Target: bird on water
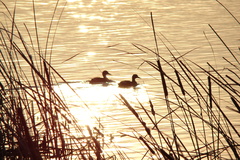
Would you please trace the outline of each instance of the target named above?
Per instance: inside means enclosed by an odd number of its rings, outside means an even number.
[[[136,78],[140,78],[137,74],[133,74],[132,77],[132,81],[126,80],[119,82],[118,85],[120,88],[126,88],[135,87],[139,84],[136,82]]]
[[[102,76],[104,77],[97,77],[93,78],[88,82],[91,84],[106,84],[112,82],[114,82],[106,77],[108,76],[106,75],[111,75],[108,71],[104,70],[102,73]]]

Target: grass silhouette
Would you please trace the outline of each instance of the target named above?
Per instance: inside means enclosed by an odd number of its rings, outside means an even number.
[[[1,109],[0,118],[0,159],[99,159],[129,159],[127,155],[116,147],[116,153],[108,154],[102,150],[109,145],[104,140],[104,135],[100,127],[91,129],[89,126],[80,126],[61,97],[54,91],[53,86],[60,80],[68,84],[65,80],[51,64],[51,57],[54,38],[50,38],[51,32],[54,31],[52,21],[50,23],[48,36],[43,50],[40,43],[36,17],[34,1],[33,2],[33,10],[34,16],[35,30],[34,36],[29,30],[25,25],[31,44],[26,43],[15,21],[15,8],[12,14],[7,6],[2,2],[7,12],[4,16],[11,22],[11,26],[7,26],[2,23],[0,29],[1,43],[0,57],[1,55],[0,68],[2,80],[0,83],[0,105]],[[156,61],[150,61],[144,60],[140,66],[144,64],[148,64],[158,73],[161,80],[159,83],[162,87],[164,95],[160,98],[165,102],[165,109],[167,114],[163,115],[153,104],[150,98],[148,106],[142,104],[140,99],[137,107],[133,107],[126,97],[119,95],[119,99],[128,109],[136,120],[144,129],[145,133],[136,133],[135,136],[125,134],[122,136],[128,136],[138,140],[140,145],[144,146],[146,150],[141,159],[164,159],[168,160],[177,159],[240,159],[239,138],[240,136],[236,124],[231,123],[231,117],[227,116],[217,98],[218,94],[214,92],[213,85],[217,85],[218,89],[226,93],[231,101],[230,111],[239,116],[240,111],[239,74],[239,65],[238,56],[229,48],[221,37],[210,24],[209,26],[213,32],[227,49],[235,61],[230,61],[225,57],[222,58],[228,63],[230,67],[225,69],[227,72],[225,76],[208,62],[209,71],[199,65],[185,58],[184,55],[176,57],[168,47],[169,54],[173,57],[173,61],[168,61],[158,52],[158,42],[162,34],[157,32],[154,27],[154,21],[151,13],[153,33],[156,46],[156,51],[139,44],[133,44],[133,47],[156,56]],[[169,129],[168,134],[161,128],[167,121]],[[205,76],[200,75],[194,71],[193,67],[199,68]],[[185,139],[179,134],[179,130],[185,130]],[[58,0],[54,9],[52,20],[58,7]],[[168,73],[170,68],[175,75]],[[33,42],[33,36],[37,38]],[[168,66],[168,72],[164,69]],[[69,87],[74,91],[69,84]]]

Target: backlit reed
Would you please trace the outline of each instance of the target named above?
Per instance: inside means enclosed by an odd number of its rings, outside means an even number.
[[[108,155],[104,153],[104,147],[109,145],[104,142],[104,135],[101,128],[91,128],[88,126],[79,126],[76,119],[70,112],[68,107],[60,96],[54,91],[53,87],[59,80],[66,82],[64,78],[57,72],[51,64],[51,59],[52,49],[48,53],[48,48],[54,47],[52,45],[48,46],[50,41],[50,34],[53,21],[51,21],[47,40],[43,50],[39,40],[39,34],[37,26],[37,18],[33,0],[33,8],[35,28],[35,33],[31,33],[25,24],[25,28],[30,40],[30,44],[26,42],[15,21],[15,10],[12,12],[6,7],[7,14],[4,15],[11,25],[7,26],[2,23],[0,28],[1,44],[0,57],[1,55],[0,68],[1,77],[0,88],[0,104],[1,108],[0,119],[0,155],[6,159],[111,159],[116,159],[117,156],[121,159],[128,159],[126,154],[120,151],[116,147],[117,155]],[[139,44],[132,44],[140,51],[156,56],[156,61],[151,61],[145,60],[141,65],[145,63],[149,65],[158,73],[161,80],[159,84],[162,89],[163,97],[159,97],[165,104],[164,112],[159,110],[158,106],[154,104],[153,100],[149,99],[149,105],[142,104],[140,99],[137,107],[128,102],[128,99],[119,94],[119,99],[128,109],[136,120],[142,127],[145,133],[137,133],[133,135],[122,134],[138,140],[139,144],[143,145],[146,153],[142,153],[142,159],[219,159],[223,158],[232,159],[240,159],[239,137],[240,137],[236,124],[231,123],[231,118],[226,115],[223,108],[219,102],[218,95],[212,88],[217,86],[222,91],[228,94],[231,101],[230,110],[234,113],[239,116],[240,110],[239,92],[237,87],[239,87],[239,63],[237,57],[226,44],[219,34],[218,34],[210,24],[210,28],[228,50],[230,55],[234,57],[235,61],[229,61],[225,56],[224,58],[231,68],[227,68],[227,75],[222,75],[212,64],[208,63],[207,64],[211,71],[205,69],[192,61],[185,59],[184,54],[177,58],[168,47],[169,54],[173,57],[173,61],[168,61],[163,57],[158,49],[158,41],[163,39],[167,40],[163,35],[155,30],[153,20],[152,14],[151,17],[156,51]],[[201,70],[204,76],[200,76],[192,67],[196,67]],[[57,1],[52,20],[55,18],[55,12],[58,8],[59,1]],[[185,132],[185,139],[179,133],[180,130]],[[167,127],[169,132],[164,131],[163,127]],[[32,40],[34,36],[37,39],[36,42]],[[168,122],[168,127],[161,124],[166,124]]]
[[[156,62],[152,61],[144,60],[140,67],[145,63],[149,65],[160,74],[160,83],[164,97],[158,97],[165,102],[165,107],[160,110],[149,99],[149,106],[143,105],[139,99],[139,107],[132,107],[125,97],[121,95],[119,97],[140,123],[146,131],[146,134],[141,134],[136,137],[142,145],[146,147],[146,152],[142,158],[163,159],[220,159],[224,158],[229,159],[240,159],[240,150],[239,146],[240,140],[239,127],[236,123],[232,123],[232,117],[225,114],[226,107],[221,105],[219,95],[213,88],[218,88],[219,92],[224,92],[232,102],[228,108],[232,111],[231,115],[239,116],[240,93],[239,90],[239,64],[238,59],[239,55],[234,54],[210,24],[210,28],[223,45],[229,51],[229,55],[233,57],[234,61],[230,61],[225,57],[222,58],[227,62],[229,68],[225,68],[228,72],[224,75],[211,64],[206,62],[210,70],[207,70],[192,61],[185,58],[184,54],[176,57],[170,49],[164,42],[165,39],[172,45],[162,34],[155,31],[152,13],[151,15],[152,25],[156,49],[154,50],[139,44],[133,44],[133,46],[143,53],[151,54],[156,56]],[[172,61],[168,61],[159,53],[158,44],[159,40],[164,43],[173,59]],[[164,126],[170,132],[162,131],[164,119],[169,122],[169,126]],[[184,139],[179,131],[185,131],[184,137],[189,137]],[[202,72],[197,72],[193,69],[197,67]],[[141,117],[148,117],[144,121]],[[164,115],[161,113],[167,113]]]
[[[25,32],[20,31],[19,26],[15,21],[16,16],[15,12],[16,8],[10,11],[1,0],[1,5],[5,6],[6,12],[1,13],[5,18],[7,23],[1,21],[0,32],[0,72],[1,76],[0,89],[0,105],[1,109],[0,118],[0,157],[4,159],[32,159],[36,160],[47,159],[98,159],[98,160],[110,157],[114,160],[115,154],[110,155],[103,152],[105,146],[104,137],[102,133],[102,128],[97,128],[93,129],[88,126],[80,126],[74,116],[72,115],[64,101],[54,90],[54,86],[60,81],[66,82],[64,78],[55,70],[51,63],[52,50],[47,49],[53,47],[54,38],[50,38],[51,32],[55,30],[52,28],[55,16],[55,12],[58,8],[59,1],[57,1],[53,13],[52,21],[51,21],[45,44],[39,41],[39,34],[37,24],[37,18],[34,0],[33,3],[33,22],[35,27],[32,33],[24,23]],[[126,157],[123,153],[120,157]],[[21,33],[28,33],[25,36]],[[24,40],[29,38],[29,42]],[[88,133],[84,132],[88,129]],[[88,107],[86,106],[78,106],[81,107]],[[119,155],[122,153],[118,151]]]

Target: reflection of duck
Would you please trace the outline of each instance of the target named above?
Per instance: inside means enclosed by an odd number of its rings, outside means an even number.
[[[141,78],[136,74],[133,74],[132,77],[132,81],[126,80],[122,81],[117,85],[121,88],[125,88],[136,87],[138,84],[135,79],[137,78]]]
[[[102,73],[103,78],[99,77],[96,77],[90,80],[89,83],[92,84],[105,84],[110,82],[114,82],[113,81],[107,78],[106,75],[111,75],[108,71],[104,70]]]

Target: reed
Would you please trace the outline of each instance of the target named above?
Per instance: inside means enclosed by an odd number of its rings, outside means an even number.
[[[164,95],[161,99],[165,101],[165,106],[166,114],[162,116],[161,111],[156,111],[157,106],[154,106],[150,99],[149,106],[144,105],[139,101],[139,107],[134,108],[128,103],[126,98],[120,95],[120,98],[127,107],[139,121],[147,133],[138,135],[139,141],[143,142],[142,145],[145,146],[146,152],[142,158],[159,159],[168,159],[166,160],[176,159],[240,159],[240,141],[239,128],[237,124],[232,123],[231,118],[225,112],[225,106],[221,106],[219,94],[212,89],[217,87],[220,92],[225,92],[231,102],[229,109],[237,116],[239,116],[240,92],[238,91],[239,85],[239,65],[238,56],[231,50],[220,36],[210,24],[210,28],[219,40],[226,48],[229,52],[229,55],[233,57],[234,61],[229,60],[225,57],[223,57],[229,65],[226,69],[225,75],[214,67],[210,63],[206,62],[211,70],[207,70],[195,63],[187,59],[182,55],[176,57],[163,41],[167,41],[172,45],[161,33],[157,33],[154,25],[152,13],[151,18],[154,38],[156,46],[155,51],[142,45],[132,45],[141,52],[156,55],[156,62],[145,60],[140,66],[146,63],[159,73],[161,79],[160,84],[163,90]],[[173,59],[172,61],[168,61],[159,53],[157,40],[163,42]],[[161,130],[161,122],[166,119],[169,123],[168,129],[172,134],[167,134]],[[196,72],[193,68],[197,67],[202,72]],[[179,131],[185,131],[184,139]],[[148,117],[144,121],[141,117]],[[146,125],[150,129],[146,131]],[[171,68],[172,72],[168,73]],[[174,72],[175,76],[170,73]],[[166,72],[163,68],[167,68]],[[187,137],[189,137],[186,142]]]
[[[49,28],[45,44],[40,44],[35,5],[33,0],[33,9],[35,30],[33,34],[24,23],[30,42],[26,41],[15,20],[15,8],[12,13],[2,1],[7,13],[3,15],[10,23],[10,27],[1,23],[0,30],[1,49],[0,54],[1,58],[0,65],[1,80],[0,85],[0,155],[1,159],[82,159],[86,160],[93,159],[129,159],[127,155],[115,146],[116,153],[104,153],[105,147],[113,147],[104,141],[105,136],[102,128],[91,128],[87,126],[80,126],[63,99],[53,90],[54,86],[59,81],[67,82],[51,64],[51,58],[54,41],[51,37],[56,10],[58,9],[59,1],[56,2]],[[225,61],[232,67],[227,68],[224,75],[211,64],[207,63],[210,70],[205,69],[197,64],[185,58],[186,53],[177,57],[163,41],[165,40],[172,45],[163,34],[156,31],[152,13],[151,19],[156,50],[148,48],[140,44],[133,44],[133,46],[142,52],[156,56],[156,61],[143,60],[141,66],[145,63],[151,66],[159,75],[161,79],[159,84],[165,96],[159,97],[165,104],[164,112],[159,109],[150,98],[147,106],[139,100],[136,108],[124,96],[119,95],[119,99],[128,109],[143,129],[144,133],[139,133],[134,129],[134,135],[121,134],[137,140],[146,150],[141,159],[164,159],[168,160],[181,159],[240,159],[240,136],[238,126],[232,122],[221,105],[218,95],[213,89],[215,87],[229,95],[230,105],[229,109],[238,116],[240,112],[240,93],[238,89],[239,85],[239,62],[237,57],[210,24],[209,27],[227,49],[235,61],[231,61],[224,57]],[[159,40],[164,44],[172,57],[173,61],[167,61],[161,54],[158,48]],[[169,125],[167,134],[162,127],[166,121]],[[205,77],[196,72],[192,67],[197,67]],[[79,107],[88,107],[87,104]],[[234,18],[238,22],[236,18],[228,11]],[[100,127],[102,122],[98,121]],[[169,67],[172,72],[169,74]],[[76,92],[69,86],[73,91],[78,96]],[[184,131],[184,136],[180,132]]]
[[[34,159],[38,160],[45,159],[98,159],[98,160],[117,156],[104,153],[106,145],[104,139],[104,134],[102,134],[102,128],[91,128],[87,126],[80,126],[75,118],[71,113],[63,98],[60,97],[54,90],[54,86],[60,81],[66,82],[64,78],[57,72],[51,64],[52,49],[47,48],[53,48],[54,40],[54,35],[51,39],[51,32],[55,31],[53,27],[59,24],[53,24],[58,8],[59,1],[56,2],[45,43],[40,42],[40,34],[38,28],[37,18],[34,1],[32,6],[34,15],[33,22],[36,30],[32,33],[24,23],[25,31],[29,37],[23,36],[23,31],[20,31],[19,26],[15,21],[15,15],[16,6],[12,12],[1,0],[1,5],[5,6],[6,12],[2,13],[8,23],[1,22],[0,31],[1,48],[0,53],[0,71],[1,75],[0,90],[0,105],[1,109],[0,118],[0,159]],[[122,152],[117,150],[121,158],[126,157]],[[29,38],[29,42],[24,40]],[[88,106],[79,106],[83,108]],[[88,129],[88,133],[84,132]]]

